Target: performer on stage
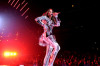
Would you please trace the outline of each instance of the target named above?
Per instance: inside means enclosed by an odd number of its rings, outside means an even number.
[[[55,27],[59,27],[60,26],[60,22],[61,22],[59,18],[58,17],[59,12],[58,14],[58,12],[54,12],[52,11],[54,10],[50,9],[41,16],[36,18],[35,21],[43,27],[44,31],[42,34],[39,39],[39,45],[45,47],[46,45],[46,54],[44,59],[43,66],[53,66],[53,64],[58,52],[59,52],[60,48],[59,44],[57,42],[55,37],[52,32],[54,26]]]

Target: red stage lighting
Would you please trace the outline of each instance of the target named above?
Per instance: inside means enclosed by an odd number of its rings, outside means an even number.
[[[5,57],[16,56],[18,54],[15,52],[10,52],[6,51],[5,53],[4,51],[4,55]]]

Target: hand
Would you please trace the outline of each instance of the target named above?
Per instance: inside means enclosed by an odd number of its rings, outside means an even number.
[[[53,16],[57,16],[60,12],[55,12],[54,11]]]

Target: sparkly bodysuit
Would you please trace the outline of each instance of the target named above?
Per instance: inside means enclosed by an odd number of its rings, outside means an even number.
[[[41,16],[36,18],[35,21],[43,27],[44,31],[40,37],[39,40],[39,45],[42,46],[46,46],[46,54],[44,59],[43,66],[53,66],[54,61],[58,52],[59,52],[60,48],[59,44],[56,42],[56,39],[52,32],[54,26],[55,27],[59,27],[60,26],[60,22],[62,21],[58,20],[58,15],[56,16],[55,17],[57,23],[55,25],[53,21],[46,16]],[[47,22],[45,24],[43,21],[43,20]]]

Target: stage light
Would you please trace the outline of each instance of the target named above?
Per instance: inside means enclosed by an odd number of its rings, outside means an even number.
[[[11,4],[11,7],[15,1],[16,0],[13,0]]]
[[[20,0],[17,0],[17,1],[13,7],[15,7],[19,1]]]
[[[21,16],[25,16],[23,15],[31,8],[27,8]]]
[[[10,53],[10,55],[13,55],[13,53]]]
[[[12,0],[12,3],[11,0],[8,1],[8,4],[10,4],[11,6],[13,5],[13,7],[15,7],[16,8],[16,11],[19,7],[22,7],[20,8],[20,11],[24,10],[28,4],[29,3],[24,0],[20,3],[19,0]],[[30,9],[28,8],[24,11],[24,13],[22,12],[21,16],[24,16],[26,13]],[[28,15],[25,17],[26,20],[28,18]],[[11,2],[11,5],[10,2]],[[25,2],[26,2],[26,3]],[[19,4],[18,4],[19,3]],[[25,4],[24,3],[25,3]]]
[[[13,54],[16,55],[16,53]]]
[[[4,22],[3,21],[3,17],[1,15],[0,17],[0,23]]]
[[[18,54],[15,52],[4,52],[4,56],[6,57],[11,56],[16,56]]]
[[[21,3],[23,5],[25,2],[25,0]]]
[[[74,5],[71,6],[74,7]]]
[[[21,11],[25,8],[28,3],[27,3],[19,10]]]
[[[9,4],[11,0],[9,0],[8,2]]]
[[[19,5],[15,8],[18,9],[20,5],[21,4],[17,4]]]
[[[25,66],[23,65],[18,65],[21,66]]]
[[[2,29],[3,28],[5,19],[3,15],[1,13],[0,16],[0,29]]]
[[[10,53],[9,52],[5,52],[4,55],[6,57],[10,56]]]
[[[25,18],[26,20],[28,18],[28,14]]]
[[[0,29],[2,25],[2,18],[0,16]]]

